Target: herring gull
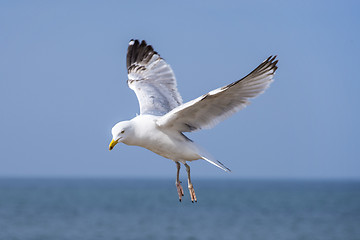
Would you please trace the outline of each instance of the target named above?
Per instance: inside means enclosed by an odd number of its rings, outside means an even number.
[[[130,120],[117,123],[112,129],[112,139],[108,150],[112,150],[117,143],[121,142],[125,144],[143,147],[157,154],[174,161],[177,167],[176,186],[180,202],[184,193],[179,179],[180,163],[185,165],[188,178],[188,187],[192,203],[197,201],[194,189],[190,176],[190,168],[187,162],[202,159],[220,168],[225,171],[230,172],[229,168],[214,158],[202,148],[182,133],[212,128],[217,124],[248,105],[248,99],[253,98],[264,92],[273,80],[274,74],[277,68],[276,56],[271,56],[264,61],[248,75],[241,79],[223,87],[211,91],[191,101],[184,103],[177,89],[176,79],[171,67],[165,61],[153,48],[144,41],[131,40],[128,47],[127,56],[128,85],[135,93],[138,99],[140,107],[140,114]]]

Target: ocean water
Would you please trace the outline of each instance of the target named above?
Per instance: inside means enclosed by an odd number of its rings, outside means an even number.
[[[199,203],[191,203],[186,184],[182,184],[186,193],[182,203],[178,201],[174,180],[170,179],[153,180],[115,179],[0,179],[0,240],[111,240],[134,239],[186,239],[190,240],[225,239],[260,240],[360,240],[360,182],[352,181],[301,181],[237,180],[193,180]]]

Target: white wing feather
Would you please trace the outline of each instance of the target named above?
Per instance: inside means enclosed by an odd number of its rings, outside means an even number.
[[[171,128],[181,132],[189,132],[198,130],[211,128],[231,115],[247,106],[249,103],[248,99],[253,98],[264,92],[266,88],[268,88],[273,79],[274,74],[277,68],[275,58],[271,56],[244,78],[221,88],[216,89],[182,105],[177,107],[159,119],[157,123],[160,127]]]
[[[175,76],[170,66],[162,59],[158,53],[153,50],[152,46],[148,45],[143,40],[140,45],[138,40],[131,40],[129,44],[127,56],[128,80],[128,86],[135,92],[139,102],[140,108],[140,114],[148,114],[161,116],[182,104],[182,99],[178,91]]]

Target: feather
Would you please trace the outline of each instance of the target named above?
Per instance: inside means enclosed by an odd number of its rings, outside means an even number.
[[[250,103],[248,99],[256,97],[265,91],[273,80],[273,76],[277,68],[276,64],[279,62],[275,58],[271,56],[249,74],[245,77],[237,81],[220,88],[214,90],[182,105],[175,108],[160,118],[157,122],[158,126],[166,128],[170,127],[180,132],[189,132],[204,129],[208,129],[213,127],[217,124],[248,105]]]
[[[182,99],[178,91],[175,76],[170,66],[160,56],[153,48],[151,45],[147,45],[145,41],[140,42],[137,40],[130,40],[127,55],[128,85],[135,93],[138,99],[140,107],[140,114],[147,114],[161,116],[182,104]]]

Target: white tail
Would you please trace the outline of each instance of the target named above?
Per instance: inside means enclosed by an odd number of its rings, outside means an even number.
[[[199,154],[203,160],[205,160],[210,163],[223,170],[227,172],[231,172],[232,171],[219,161],[217,160],[208,153],[205,149],[200,146],[196,144],[197,149]]]
[[[204,156],[200,156],[203,157],[201,158],[212,164],[227,172],[231,172],[232,171],[223,164],[217,160],[213,159],[210,159]]]

